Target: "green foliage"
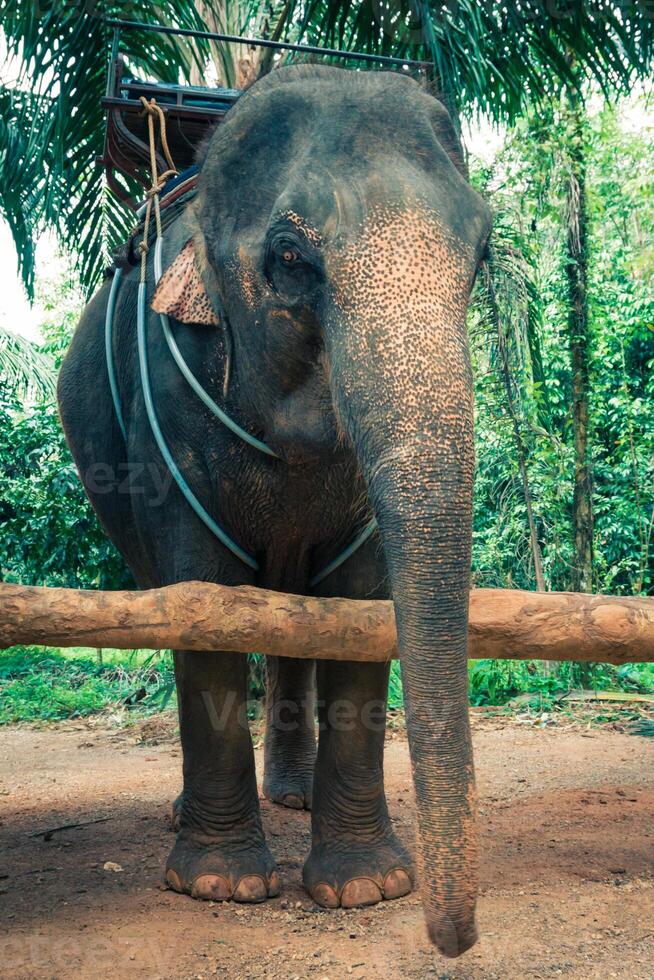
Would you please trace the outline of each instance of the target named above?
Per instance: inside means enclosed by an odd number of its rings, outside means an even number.
[[[323,0],[299,0],[291,3],[290,22],[299,16],[305,36],[312,43],[380,53],[434,60],[437,84],[449,107],[472,116],[477,110],[496,120],[513,121],[531,104],[553,96],[563,84],[579,85],[573,62],[583,65],[585,73],[606,87],[624,84],[636,70],[645,74],[652,47],[652,26],[643,8],[598,0],[568,0],[563,11],[559,5],[530,0],[512,3],[459,0],[455,3],[437,3],[426,0],[393,0],[385,4],[352,0],[328,3]]]
[[[402,684],[401,669],[399,661],[394,660],[391,665],[388,693],[388,706],[391,710],[403,707],[403,689]]]
[[[654,257],[653,132],[624,125],[621,114],[639,111],[635,98],[620,108],[599,107],[589,115],[585,130],[590,210],[589,274],[592,345],[591,443],[594,470],[595,544],[597,591],[653,593],[652,516],[654,512]],[[498,299],[509,327],[505,340],[511,371],[511,389],[519,415],[547,585],[555,590],[569,588],[571,563],[572,437],[570,418],[570,366],[566,338],[565,287],[562,270],[562,143],[567,137],[565,119],[554,104],[539,119],[522,122],[510,133],[495,166],[474,171],[476,185],[491,198],[496,217],[493,248]],[[84,496],[63,439],[53,403],[36,398],[26,403],[6,384],[0,402],[0,567],[5,578],[42,584],[111,588],[130,585],[123,563],[99,527]],[[477,585],[534,588],[533,568],[515,440],[500,372],[495,329],[482,293],[470,317],[477,407],[477,467],[472,571]],[[581,682],[575,667],[563,664],[546,674],[538,664],[482,661],[470,667],[471,700],[475,704],[503,703],[526,691],[539,703]],[[47,310],[45,353],[58,365],[83,300],[70,275],[64,281],[44,284],[41,299]],[[615,669],[601,664],[583,682],[601,688],[652,689],[651,667]],[[389,697],[391,708],[403,704],[400,666],[392,664]],[[263,695],[263,658],[252,658],[251,697]],[[159,692],[161,704],[172,693],[172,681]]]
[[[62,4],[56,0],[0,0],[0,20],[7,45],[9,67],[19,71],[16,85],[0,88],[0,157],[3,173],[12,175],[0,188],[0,209],[13,233],[24,281],[31,294],[34,282],[34,239],[45,226],[53,227],[75,258],[82,282],[90,289],[97,284],[111,248],[126,238],[133,219],[125,207],[109,194],[95,159],[103,154],[104,117],[101,105],[111,47],[111,30],[104,18],[127,16],[130,20],[175,23],[181,27],[201,28],[205,25],[194,4],[181,0],[163,0],[154,7],[148,0],[76,2]],[[164,81],[188,80],[193,65],[203,66],[207,51],[206,45],[195,46],[182,39],[133,31],[126,34],[123,49],[130,70]]]
[[[55,380],[54,366],[50,357],[38,349],[36,345],[25,338],[7,329],[4,325],[0,325],[0,385],[5,388],[23,397],[45,398],[54,396]]]
[[[651,174],[654,155],[654,131],[643,126],[637,133],[620,121],[620,114],[646,113],[646,106],[635,98],[612,108],[602,104],[588,114],[584,133],[589,201],[589,303],[591,355],[590,443],[594,483],[596,591],[624,593],[652,592],[654,489],[654,287],[652,280],[654,189]],[[519,312],[525,301],[539,305],[534,332],[539,342],[536,359],[526,329],[514,332],[509,344],[512,386],[519,411],[547,587],[560,590],[571,588],[573,452],[571,417],[571,379],[564,272],[564,212],[565,144],[570,135],[566,114],[554,103],[548,112],[516,126],[491,171],[477,172],[476,183],[488,193],[499,220],[500,245],[519,249],[528,260],[536,298],[512,287],[506,291],[506,303],[514,305],[511,322],[530,322]],[[493,331],[480,301],[470,317],[477,404],[477,470],[473,566],[477,585],[534,587],[533,571],[516,447],[493,347]]]
[[[461,3],[432,9],[433,35],[426,29],[425,3],[420,17],[410,15],[408,4],[386,7],[382,25],[370,4],[291,4],[287,29],[314,41],[387,53],[436,54],[441,81],[455,108],[481,107],[497,118],[514,118],[539,81],[539,109],[517,120],[493,166],[472,166],[474,183],[491,202],[496,225],[469,322],[475,374],[477,461],[472,569],[476,585],[534,588],[534,560],[518,446],[523,448],[546,584],[549,589],[570,589],[573,560],[572,503],[574,460],[565,259],[565,186],[572,158],[583,150],[589,211],[588,271],[591,363],[590,439],[595,521],[595,591],[654,593],[654,130],[628,123],[630,113],[645,116],[647,105],[636,98],[611,106],[588,94],[586,118],[573,126],[557,91],[569,78],[559,56],[562,50],[582,58],[584,71],[622,84],[635,64],[631,20],[619,28],[627,46],[619,55],[613,43],[621,34],[609,18],[601,24],[583,20],[573,49],[564,23],[540,36],[537,22],[525,26],[522,44],[507,48],[504,38],[521,36],[516,19],[531,8]],[[40,350],[0,333],[0,575],[9,580],[55,585],[112,588],[131,585],[122,561],[100,529],[81,488],[63,438],[51,394],[52,373],[66,347],[82,301],[76,274],[88,285],[97,277],[109,239],[125,233],[120,210],[108,199],[89,162],[101,143],[102,123],[98,108],[107,48],[106,28],[85,9],[0,1],[12,53],[24,59],[20,89],[0,91],[0,159],[16,178],[0,190],[0,203],[21,250],[24,275],[31,284],[32,236],[45,224],[54,224],[65,241],[74,242],[79,269],[63,282],[46,284],[46,342]],[[96,710],[120,697],[121,687],[92,662],[72,668],[54,652],[16,661],[10,674],[0,674],[2,706],[13,717],[59,717]],[[579,685],[640,691],[654,691],[653,668],[594,666],[582,676],[574,664],[546,670],[532,662],[477,661],[469,666],[472,704],[499,704],[526,692],[538,706]],[[135,69],[163,78],[187,77],[196,53],[183,44],[150,43],[135,33],[128,58]],[[158,9],[160,17],[196,24],[196,11],[172,0]],[[400,664],[392,663],[389,706],[402,705]],[[263,658],[252,658],[251,696],[263,694]],[[163,706],[173,691],[170,672],[152,702]],[[589,42],[595,30],[612,39],[603,50]],[[639,40],[646,61],[652,39],[645,29]],[[246,16],[259,16],[255,2]]]
[[[637,134],[621,131],[616,113],[606,108],[599,116],[592,132],[594,179],[591,185],[591,216],[595,226],[605,231],[593,238],[590,288],[593,299],[593,403],[596,522],[596,557],[599,573],[607,590],[653,591],[654,551],[652,547],[652,526],[654,519],[654,245],[654,178],[652,174],[653,128]]]
[[[0,579],[53,586],[111,589],[129,587],[134,583],[122,559],[101,528],[86,497],[65,441],[58,415],[51,382],[41,394],[35,388],[33,398],[24,398],[24,387],[3,372],[0,385]],[[46,339],[37,355],[47,360],[52,379],[68,345],[81,309],[81,296],[74,277],[66,275],[63,280],[39,282],[39,297],[48,317],[41,326]]]
[[[502,705],[519,696],[532,695],[524,701],[525,706],[537,709],[551,704],[565,692],[580,686],[580,674],[579,665],[572,663],[559,663],[555,672],[544,672],[540,663],[531,661],[476,660],[469,663],[469,696],[471,705]],[[647,694],[654,693],[654,670],[651,664],[616,667],[608,664],[592,664],[583,681],[593,691],[622,691]]]
[[[64,440],[55,407],[51,402],[22,406],[17,399],[0,398],[0,570],[3,579],[25,583],[93,588],[110,588],[128,587],[131,581],[122,560],[100,527],[86,498]]]
[[[603,87],[626,86],[633,73],[646,74],[651,61],[654,27],[645,4],[597,0],[567,0],[564,6],[524,0],[519,4],[465,0],[445,4],[416,0],[394,0],[390,3],[312,0],[290,0],[283,5],[267,0],[207,0],[198,6],[185,0],[162,0],[154,6],[146,0],[76,0],[63,4],[54,0],[0,0],[0,20],[7,46],[9,72],[18,76],[15,84],[0,87],[0,161],[4,172],[12,175],[0,185],[0,210],[11,227],[24,280],[30,294],[34,284],[34,241],[44,226],[52,227],[74,255],[84,288],[91,292],[113,247],[126,237],[131,220],[126,208],[108,193],[96,159],[102,155],[104,120],[101,105],[111,47],[111,30],[106,21],[110,17],[195,28],[236,27],[256,34],[284,24],[285,37],[379,53],[434,59],[436,81],[450,109],[472,115],[480,110],[498,120],[515,120],[530,102],[538,103],[556,94],[562,84],[577,86],[581,78],[592,77]],[[188,81],[195,67],[200,77],[211,55],[220,65],[233,67],[233,56],[221,46],[219,54],[204,42],[132,30],[124,33],[122,52],[131,73],[164,81]]]
[[[0,652],[0,725],[28,721],[50,721],[87,716],[110,710],[122,709],[141,714],[165,711],[174,704],[174,677],[170,655],[163,657],[156,653],[104,650],[102,664],[88,651],[68,651],[22,647]],[[537,662],[479,660],[470,662],[469,671],[471,706],[502,705],[520,696],[522,708],[540,710],[552,708],[571,689],[579,686],[578,670],[575,664],[561,664],[555,674],[544,674]],[[654,664],[617,666],[595,665],[590,673],[590,687],[594,689],[654,694]],[[257,658],[257,664],[250,664],[249,717],[259,719],[261,715],[260,701],[263,695],[261,668],[264,658]],[[390,675],[388,706],[391,711],[404,707],[400,663],[393,660]]]
[[[99,664],[90,658],[65,656],[60,651],[45,649],[19,647],[0,653],[0,725],[21,721],[44,721],[86,716],[113,707],[124,706],[137,707],[141,710],[160,710],[160,700],[156,697],[163,691],[172,689],[172,675],[171,664],[165,660],[153,663],[151,658],[139,666],[127,654],[120,658],[114,657],[111,664]]]

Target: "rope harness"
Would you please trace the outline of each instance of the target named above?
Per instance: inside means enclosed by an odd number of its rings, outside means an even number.
[[[137,341],[140,377],[147,417],[154,438],[162,457],[182,494],[201,521],[228,550],[254,571],[259,571],[258,562],[239,545],[211,516],[191,489],[175,461],[160,426],[153,399],[148,356],[147,333],[147,276],[150,223],[154,211],[156,231],[153,261],[155,285],[161,280],[163,236],[160,195],[167,181],[178,174],[171,157],[166,136],[166,122],[164,112],[154,99],[140,98],[147,116],[152,184],[147,192],[142,238],[139,244],[140,268],[137,303]],[[279,456],[263,442],[240,427],[208,394],[191,371],[178,346],[167,314],[158,313],[163,333],[172,357],[191,388],[215,417],[242,441],[273,459],[279,460]],[[122,269],[117,267],[112,281],[105,319],[105,350],[109,382],[114,408],[123,439],[128,442],[115,370],[113,347],[113,322],[122,279]],[[316,585],[347,560],[371,537],[377,526],[374,517],[341,553],[310,579],[309,586]],[[160,143],[169,169],[159,175],[157,160],[155,122],[159,124]]]

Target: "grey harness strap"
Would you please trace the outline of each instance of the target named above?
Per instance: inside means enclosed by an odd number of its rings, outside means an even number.
[[[138,290],[137,315],[137,332],[140,376],[147,416],[154,438],[165,462],[182,494],[196,514],[220,542],[246,565],[255,571],[260,569],[256,559],[241,548],[211,516],[192,491],[176,463],[159,424],[152,395],[147,344],[147,288],[145,280],[141,279]],[[163,332],[172,357],[192,389],[215,416],[231,431],[249,445],[272,458],[279,459],[278,455],[264,443],[242,429],[206,392],[193,374],[180,352],[167,314],[159,314]],[[105,348],[107,368],[114,409],[123,438],[127,439],[115,370],[113,351],[113,321],[123,273],[117,268],[111,287],[105,321]],[[378,526],[374,517],[341,553],[310,579],[309,585],[314,587],[351,557],[371,536]],[[154,267],[155,283],[160,280],[162,273],[161,255],[163,239],[159,234],[156,240],[154,255]]]

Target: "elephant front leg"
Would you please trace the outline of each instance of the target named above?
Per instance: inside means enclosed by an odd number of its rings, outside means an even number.
[[[311,809],[313,778],[316,751],[315,736],[315,664],[311,661],[266,657],[266,719],[263,792],[267,799],[295,809]]]
[[[316,766],[312,818],[312,849],[304,867],[303,880],[307,890],[317,904],[330,908],[369,905],[408,894],[412,886],[411,859],[394,834],[387,809],[383,781],[383,758],[388,665],[323,662],[318,665],[318,683],[320,734]]]
[[[279,880],[275,865],[264,838],[260,816],[252,744],[246,713],[246,658],[239,654],[204,652],[175,652],[175,663],[183,756],[183,786],[178,813],[179,833],[166,865],[166,882],[175,890],[199,899],[259,902],[279,893]]]

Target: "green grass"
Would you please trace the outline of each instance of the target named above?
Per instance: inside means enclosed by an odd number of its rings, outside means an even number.
[[[404,703],[402,681],[400,663],[398,660],[394,660],[391,664],[388,693],[388,706],[390,710],[402,708]]]
[[[95,651],[75,650],[58,650],[24,647],[17,647],[0,653],[0,724],[28,721],[57,720],[92,715],[107,709],[120,706],[140,711],[160,710],[173,691],[172,661],[169,657],[156,655],[149,651],[103,651],[103,663],[99,662]]]
[[[654,692],[654,664],[625,665],[618,667],[608,664],[590,664],[588,679],[582,675],[580,665],[573,663],[558,663],[552,673],[547,673],[540,662],[532,661],[476,660],[469,663],[470,704],[475,705],[502,705],[520,695],[533,695],[526,703],[525,707],[541,708],[553,703],[562,692],[582,687],[591,690],[604,691],[608,690],[649,694]]]
[[[96,651],[87,648],[53,649],[17,647],[0,653],[0,724],[54,720],[87,716],[118,707],[134,712],[147,713],[164,710],[174,699],[174,679],[171,654],[142,651],[103,650],[101,664]],[[545,673],[541,664],[530,661],[507,661],[480,660],[469,663],[471,705],[503,705],[520,695],[530,695],[523,707],[539,710],[553,705],[561,693],[581,686],[577,664],[559,664],[553,674]],[[654,664],[628,665],[618,668],[603,663],[592,667],[586,687],[602,690],[654,693]],[[391,710],[404,706],[400,663],[394,660],[391,666],[388,703]],[[264,674],[263,658],[252,656],[250,660],[250,698],[255,701],[263,696]]]
[[[17,647],[0,653],[0,724],[53,720],[87,716],[120,706],[128,706],[130,710],[151,712],[165,708],[174,692],[174,677],[170,655],[160,657],[150,651],[102,650],[102,665],[95,650],[86,648],[46,649],[32,647]],[[253,702],[264,696],[264,658],[253,654],[250,658],[250,698]],[[396,709],[404,705],[399,662],[393,661],[389,689],[389,707]]]
[[[539,709],[553,704],[561,693],[575,688],[584,687],[594,690],[607,690],[654,694],[654,664],[625,665],[621,667],[605,664],[593,665],[590,670],[590,681],[582,682],[578,664],[570,663],[557,664],[553,673],[549,674],[544,671],[542,663],[534,661],[474,660],[469,662],[469,692],[471,706],[503,705],[520,695],[533,695],[524,707]],[[390,708],[400,708],[404,705],[400,664],[396,659],[391,666],[388,703]]]

